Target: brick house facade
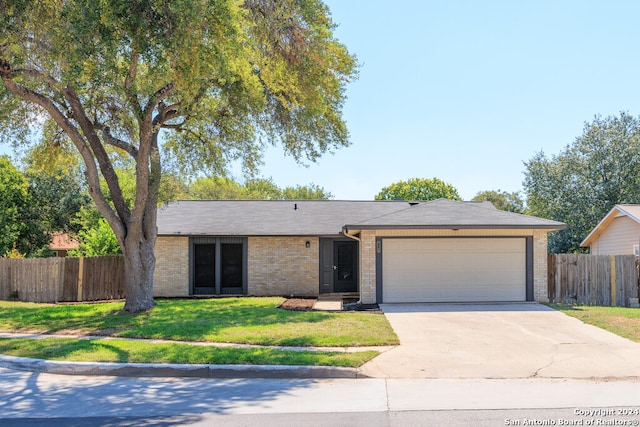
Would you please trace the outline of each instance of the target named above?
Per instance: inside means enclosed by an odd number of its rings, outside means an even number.
[[[461,284],[466,299],[502,298],[499,290],[489,290],[486,297],[474,290],[472,281],[464,278],[482,274],[496,274],[496,287],[503,281],[516,298],[504,293],[504,299],[547,301],[547,232],[563,228],[562,223],[500,211],[485,203],[438,201],[418,204],[401,202],[281,201],[196,201],[176,202],[160,210],[158,219],[159,235],[156,244],[156,267],[153,292],[157,296],[178,296],[227,294],[301,296],[316,296],[321,293],[357,293],[363,303],[384,302],[391,294],[391,281],[406,280],[408,284],[393,284],[406,295],[407,301],[431,300],[431,291],[416,290],[410,278],[388,276],[390,255],[385,254],[385,242],[395,241],[394,245],[438,242],[457,243],[469,258],[469,246],[483,247],[483,243],[494,242],[493,246],[517,241],[521,252],[502,254],[502,249],[484,254],[481,248],[477,257],[506,256],[505,274],[498,268],[482,272],[456,273],[457,280],[470,282]],[[443,287],[437,290],[440,299],[455,298],[447,294],[446,281],[435,283],[432,278],[444,274],[420,269],[421,262],[410,264],[425,281],[425,286]],[[511,285],[509,275],[516,274],[517,283]]]

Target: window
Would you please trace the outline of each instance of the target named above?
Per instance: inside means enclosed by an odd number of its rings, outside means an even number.
[[[231,237],[198,237],[191,239],[191,253],[190,257],[191,273],[191,294],[196,295],[246,294],[246,239]]]

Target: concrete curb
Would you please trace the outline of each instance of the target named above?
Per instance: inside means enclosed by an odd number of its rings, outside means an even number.
[[[295,379],[348,378],[364,378],[368,376],[360,375],[357,368],[313,366],[253,365],[159,364],[107,363],[54,361],[11,356],[0,355],[0,367],[16,370],[65,375],[110,376],[141,377],[172,377],[217,378],[223,379],[234,378],[262,378]]]

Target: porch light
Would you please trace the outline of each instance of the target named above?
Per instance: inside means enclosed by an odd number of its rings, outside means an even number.
[[[311,244],[310,246],[310,241],[306,241],[305,243],[305,247],[308,248],[310,248]]]

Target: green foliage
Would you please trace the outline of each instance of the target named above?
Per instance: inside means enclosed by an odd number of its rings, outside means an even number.
[[[105,220],[101,217],[99,212],[93,208],[85,207],[79,213],[76,219],[76,223],[80,230],[78,234],[79,248],[69,251],[68,255],[76,257],[81,256],[96,256],[116,254],[122,254],[121,249],[114,233]]]
[[[478,192],[472,200],[475,201],[489,201],[498,209],[511,212],[523,214],[525,210],[524,205],[524,201],[518,192],[510,192],[498,190],[496,191],[488,190],[486,191]]]
[[[554,253],[583,251],[579,244],[615,204],[640,203],[640,120],[622,111],[618,117],[612,116],[604,118],[598,116],[590,123],[585,123],[583,134],[559,154],[549,157],[541,152],[524,164],[526,168],[524,185],[529,211],[533,215],[565,222],[568,226],[565,230],[549,235],[549,250]]]
[[[311,183],[311,184],[304,186],[298,185],[294,187],[285,187],[282,191],[282,200],[324,200],[333,198],[332,194],[316,184]]]
[[[281,188],[276,185],[271,178],[267,179],[256,179],[248,180],[243,185],[232,179],[223,177],[199,177],[189,187],[189,197],[198,200],[310,200],[329,199],[333,197],[330,192],[321,187],[314,184],[310,184],[306,186],[285,187]]]
[[[375,200],[417,200],[426,201],[444,198],[452,200],[462,200],[456,188],[449,184],[437,178],[427,179],[429,178],[412,178],[406,181],[401,181],[394,183],[387,187],[385,187],[375,196]]]
[[[0,38],[4,41],[0,57],[7,68],[2,79],[11,79],[50,98],[64,112],[70,101],[63,87],[71,85],[98,131],[104,129],[128,143],[138,145],[139,121],[145,112],[145,105],[136,106],[132,99],[151,101],[147,106],[158,111],[158,125],[170,131],[166,136],[166,147],[185,167],[218,171],[225,169],[229,160],[243,158],[248,169],[258,166],[263,142],[282,142],[285,151],[297,158],[315,159],[324,151],[346,145],[348,133],[341,117],[345,84],[356,76],[356,60],[333,36],[334,25],[326,6],[318,0],[285,0],[281,1],[245,0],[151,2],[143,0],[124,1],[120,0],[59,2],[26,0],[1,5]],[[0,118],[11,139],[26,139],[27,133],[14,132],[34,121],[22,120],[35,114],[33,101],[25,102],[3,86],[0,95]],[[166,91],[161,104],[153,102],[162,90]],[[68,116],[73,123],[79,118]]]
[[[11,162],[7,156],[0,156],[0,256],[10,253],[30,254],[48,243],[48,238],[39,217],[39,210],[37,204],[29,190],[28,182],[24,176]]]
[[[90,200],[83,187],[78,175],[67,174],[63,168],[57,168],[53,171],[35,170],[30,170],[26,174],[32,199],[37,207],[41,223],[49,234],[55,231],[70,232],[78,232],[77,228],[73,226],[73,219],[83,206],[87,205]]]

